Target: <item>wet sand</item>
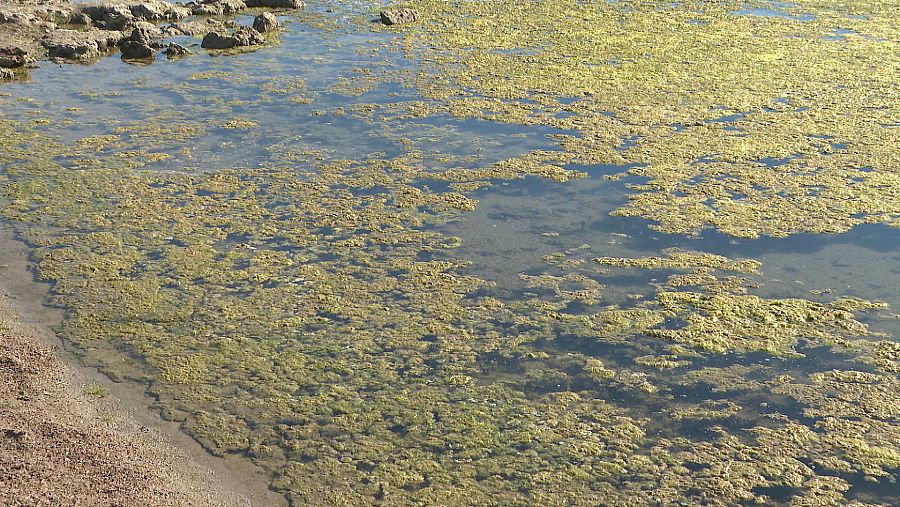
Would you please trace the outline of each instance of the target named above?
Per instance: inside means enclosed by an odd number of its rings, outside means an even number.
[[[43,306],[41,290],[47,288],[33,281],[27,263],[27,247],[13,240],[10,229],[0,230],[0,506],[113,505],[167,505],[253,506],[284,505],[284,498],[268,489],[260,471],[245,461],[216,458],[203,451],[198,444],[146,408],[146,399],[137,386],[113,383],[94,370],[77,365],[47,327],[61,317],[61,313]]]

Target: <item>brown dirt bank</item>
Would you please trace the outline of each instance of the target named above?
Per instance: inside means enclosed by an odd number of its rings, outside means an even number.
[[[245,464],[233,468],[227,461],[204,454],[197,444],[141,406],[140,393],[132,386],[112,383],[90,369],[67,364],[63,359],[67,355],[55,345],[57,339],[44,328],[59,316],[41,306],[43,295],[30,275],[24,245],[12,239],[12,232],[5,228],[0,231],[0,506],[255,506],[284,505],[284,498],[266,489],[267,482]]]

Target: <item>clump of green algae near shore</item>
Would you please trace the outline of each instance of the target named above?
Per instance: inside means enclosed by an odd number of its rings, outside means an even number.
[[[488,80],[478,50],[544,48],[529,38],[505,46],[496,39],[485,39],[453,80],[434,69],[418,78],[430,101],[458,114],[570,128],[583,120],[578,136],[561,139],[564,151],[532,153],[493,167],[424,172],[414,153],[395,159],[309,162],[314,170],[236,169],[197,174],[141,171],[142,157],[98,156],[92,141],[73,148],[53,143],[12,122],[0,123],[1,163],[5,170],[3,215],[23,223],[23,238],[35,245],[40,277],[54,282],[53,302],[71,310],[60,332],[85,357],[112,375],[148,383],[163,416],[176,421],[214,453],[245,453],[274,473],[273,486],[297,504],[584,505],[623,503],[765,502],[777,489],[787,489],[796,505],[839,505],[856,496],[850,482],[859,477],[893,482],[898,466],[897,350],[858,322],[856,313],[881,308],[881,303],[846,298],[822,304],[800,299],[766,299],[751,293],[763,281],[758,262],[676,249],[645,258],[609,258],[586,249],[549,256],[544,274],[524,275],[521,299],[493,297],[490,282],[465,274],[465,262],[452,254],[459,241],[433,228],[477,206],[465,186],[438,193],[419,183],[423,177],[460,183],[537,174],[561,181],[578,173],[555,164],[624,162],[650,145],[652,152],[637,171],[649,171],[672,145],[690,139],[695,147],[716,136],[696,125],[662,135],[639,94],[622,103],[614,121],[579,103],[603,97],[607,89],[595,84],[590,96],[565,106],[557,98],[584,95],[575,63],[556,65],[542,92],[528,86],[537,81],[514,50],[490,59],[494,80]],[[438,36],[460,48],[471,44],[486,8],[500,15],[495,37],[512,37],[511,22],[527,19],[519,9],[539,9],[545,25],[562,14],[637,24],[655,34],[656,10],[629,2],[599,7],[563,2],[447,4],[416,2],[442,30],[410,33],[410,38]],[[676,199],[659,218],[660,228],[687,234],[706,224],[737,235],[838,231],[854,225],[854,215],[839,207],[831,229],[820,227],[819,216],[779,215],[784,221],[748,220],[743,211],[720,222],[700,218]],[[794,358],[826,346],[857,361],[811,374],[785,373],[763,363],[745,370],[715,362],[722,355]],[[647,285],[647,297],[628,306],[605,301],[606,280],[620,270],[664,273],[668,281]],[[677,171],[664,173],[690,192],[711,192],[720,173],[701,171],[687,178]],[[709,96],[666,110],[670,125],[709,114]],[[617,151],[603,130],[620,121],[641,136],[635,147]],[[769,26],[757,21],[731,20],[724,10],[701,20],[736,30]],[[702,384],[720,392],[714,398],[677,399],[686,386]],[[58,165],[59,157],[95,159],[88,169]],[[714,100],[739,100],[725,79]],[[563,43],[581,33],[562,29],[544,36]],[[775,407],[760,406],[760,393],[770,390],[780,397]],[[623,90],[645,81],[646,70],[634,69]],[[865,189],[886,167],[867,165]],[[798,174],[779,165],[778,182],[789,182]],[[552,114],[535,113],[533,102],[545,101]],[[669,189],[646,188],[641,195],[664,195]],[[754,149],[771,157],[774,148],[757,145]],[[441,11],[468,8],[458,18]],[[562,50],[552,48],[544,54],[558,60]],[[559,119],[555,109],[576,113]]]

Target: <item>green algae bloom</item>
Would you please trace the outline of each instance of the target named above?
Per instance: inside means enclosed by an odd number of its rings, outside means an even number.
[[[734,13],[768,4],[740,2],[413,2],[422,21],[398,28],[370,26],[364,13],[352,19],[354,36],[391,36],[372,48],[402,69],[370,71],[354,63],[342,77],[317,88],[314,77],[270,79],[251,94],[221,92],[177,114],[148,108],[144,117],[65,143],[38,132],[55,127],[0,118],[3,214],[31,246],[39,278],[52,283],[51,303],[68,310],[59,332],[77,354],[115,379],[144,384],[157,410],[215,454],[243,456],[270,472],[273,487],[296,505],[441,505],[762,504],[829,505],[889,503],[897,496],[875,490],[895,483],[900,465],[896,339],[872,331],[868,319],[886,304],[857,297],[772,295],[762,262],[682,247],[629,253],[590,243],[568,249],[567,232],[540,231],[557,249],[533,254],[541,269],[523,269],[513,281],[478,276],[448,225],[463,223],[510,180],[538,178],[569,186],[600,171],[631,194],[613,215],[643,217],[660,231],[694,236],[707,226],[739,238],[843,231],[863,222],[896,223],[896,86],[898,41],[887,2],[797,1],[774,19]],[[348,120],[363,122],[396,151],[351,157],[339,151],[305,144],[301,135],[277,130],[247,107],[289,101],[319,125]],[[495,155],[488,140],[467,153],[450,144],[447,133],[416,122],[412,135],[397,124],[442,116],[456,120],[478,118],[528,129],[550,128],[553,150],[526,146],[513,156]],[[259,84],[248,75],[199,67],[182,83],[162,88],[208,93],[212,83]],[[416,101],[318,105],[332,94],[366,100],[392,82],[416,90]],[[268,163],[214,165],[247,147],[263,147]],[[196,148],[209,136],[226,155],[196,171],[193,158],[215,152]],[[301,15],[311,29],[337,31],[341,25],[325,12]],[[830,39],[835,26],[849,33]]]

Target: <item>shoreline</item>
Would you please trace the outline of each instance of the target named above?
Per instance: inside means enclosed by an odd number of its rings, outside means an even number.
[[[134,384],[113,382],[96,369],[82,365],[49,328],[62,318],[63,311],[44,306],[43,301],[49,287],[34,280],[29,267],[27,246],[15,238],[11,226],[0,227],[0,403],[0,504],[12,506],[62,505],[162,505],[273,506],[288,505],[283,496],[269,490],[262,470],[244,458],[220,458],[210,454],[172,422],[165,421],[150,409],[148,396]]]

